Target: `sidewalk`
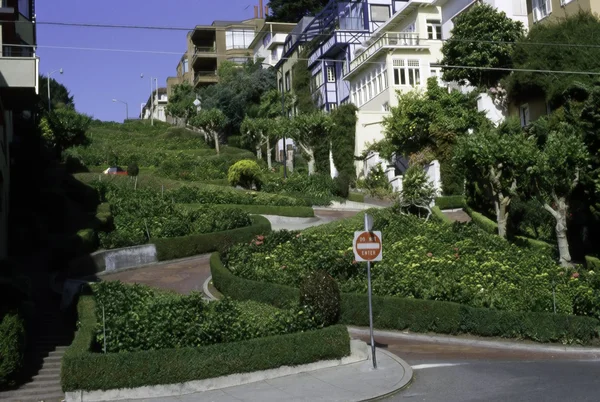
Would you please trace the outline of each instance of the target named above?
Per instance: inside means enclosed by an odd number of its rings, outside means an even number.
[[[374,370],[370,359],[351,364],[323,369],[236,386],[214,390],[170,397],[142,399],[146,401],[185,402],[277,402],[281,401],[292,402],[308,401],[331,402],[342,402],[365,401],[379,398],[397,392],[408,384],[412,378],[412,370],[408,364],[385,350],[377,349],[377,357],[378,369]],[[128,401],[140,401],[140,398]]]

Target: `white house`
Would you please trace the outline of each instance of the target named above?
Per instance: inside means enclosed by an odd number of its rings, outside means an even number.
[[[256,63],[261,58],[263,63],[274,67],[282,57],[285,41],[288,35],[296,25],[291,23],[266,22],[260,31],[257,32],[249,47],[253,53],[253,58]]]
[[[382,121],[389,114],[390,107],[397,106],[397,91],[425,90],[428,78],[441,76],[441,71],[437,64],[441,58],[442,37],[441,8],[434,5],[434,0],[410,0],[398,11],[367,40],[351,60],[345,79],[350,82],[352,102],[359,108],[355,145],[355,155],[360,156],[367,149],[368,145],[384,139]],[[357,175],[366,175],[374,165],[384,162],[375,154],[370,154],[366,161],[356,163]],[[401,178],[394,165],[389,167],[384,163],[390,181],[396,190],[401,190]],[[434,181],[438,185],[439,174],[431,174],[436,177]]]
[[[149,98],[142,110],[141,114],[141,118],[146,120],[150,119],[152,112],[153,119],[165,122],[167,121],[166,108],[168,103],[167,88],[161,87],[154,91],[152,95],[153,99]]]

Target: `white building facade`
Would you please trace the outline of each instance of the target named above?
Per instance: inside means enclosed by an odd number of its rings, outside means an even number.
[[[167,122],[166,107],[168,103],[167,88],[159,88],[154,91],[152,100],[149,98],[147,102],[143,108],[141,114],[141,119],[149,120],[152,116],[154,120],[158,120],[163,122]]]
[[[370,145],[383,139],[383,119],[390,114],[390,108],[398,105],[397,93],[415,90],[426,90],[427,80],[431,77],[441,78],[441,70],[438,64],[441,58],[442,36],[441,12],[440,7],[434,5],[432,0],[413,0],[408,2],[371,36],[357,51],[350,63],[345,79],[350,82],[351,101],[359,108],[355,144],[355,156],[361,156]],[[370,153],[366,160],[356,162],[357,176],[366,176],[372,167],[382,164],[390,182],[396,191],[401,191],[401,175],[397,163],[391,164],[379,158],[378,154]],[[431,172],[432,178],[439,176]]]

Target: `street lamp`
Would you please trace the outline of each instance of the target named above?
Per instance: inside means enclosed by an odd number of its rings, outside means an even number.
[[[122,101],[117,99],[112,99],[113,102],[119,102],[125,104],[126,108],[126,118],[125,123],[127,119],[128,121],[128,106],[127,102]]]
[[[153,120],[154,100],[153,91],[154,93],[153,86],[153,79],[157,84],[157,78],[151,77],[150,78],[150,87],[151,91],[150,96],[150,114],[151,124],[153,127]],[[144,73],[141,73],[140,78],[144,79]]]
[[[50,76],[55,73],[58,72],[62,75],[63,73],[63,69],[61,68],[58,70],[56,70],[51,72],[47,74],[47,82],[48,102],[48,110],[50,113],[51,109],[51,99],[50,80]]]

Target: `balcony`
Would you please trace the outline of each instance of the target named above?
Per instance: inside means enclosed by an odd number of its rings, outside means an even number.
[[[9,88],[28,88],[35,89],[37,94],[38,88],[39,59],[33,52],[33,47],[29,46],[14,46],[5,44],[2,48],[2,57],[0,57],[0,87]]]
[[[218,82],[217,70],[212,70],[210,71],[195,71],[194,86],[200,86],[204,84],[210,84]]]
[[[348,31],[339,30],[341,31],[335,31],[332,36],[309,56],[308,65],[311,66],[321,57],[328,57],[330,51],[337,51],[339,47],[348,44],[357,44],[363,42],[368,36],[368,32]]]
[[[204,58],[216,58],[217,56],[216,49],[214,46],[210,47],[206,47],[196,46],[195,49],[194,53],[192,57],[192,66],[196,66],[197,61],[198,61]]]
[[[354,59],[350,63],[348,75],[352,73],[370,59],[379,53],[384,50],[405,49],[411,49],[416,50],[429,48],[428,41],[419,39],[418,32],[388,32],[376,39],[375,39],[373,43],[361,53],[356,55]]]

